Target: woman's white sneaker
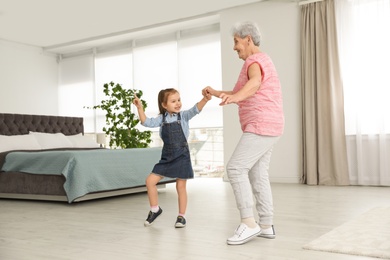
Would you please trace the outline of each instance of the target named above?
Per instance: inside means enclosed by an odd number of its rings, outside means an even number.
[[[257,236],[260,237],[271,239],[275,239],[276,235],[275,236],[275,231],[273,225],[272,226],[266,229],[261,229],[261,231],[259,235]]]
[[[261,231],[260,227],[258,225],[254,228],[249,228],[246,224],[242,223],[237,227],[237,229],[235,231],[233,236],[227,239],[227,244],[232,245],[238,245],[243,244],[247,242],[253,238],[259,235],[260,235]]]

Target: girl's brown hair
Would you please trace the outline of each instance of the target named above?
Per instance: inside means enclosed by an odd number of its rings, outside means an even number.
[[[160,114],[164,115],[166,111],[166,109],[161,105],[163,104],[167,104],[168,99],[169,95],[176,94],[174,93],[179,93],[176,89],[172,88],[167,88],[169,89],[164,89],[159,92],[158,97],[158,105]]]

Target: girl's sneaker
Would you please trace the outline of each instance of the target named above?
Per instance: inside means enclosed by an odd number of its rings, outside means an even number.
[[[182,228],[186,226],[186,221],[184,217],[182,216],[178,216],[175,224],[175,228]]]
[[[151,211],[149,211],[148,216],[145,222],[144,221],[144,226],[146,227],[152,225],[155,219],[162,213],[162,209],[160,207],[157,213],[156,211],[155,213]]]

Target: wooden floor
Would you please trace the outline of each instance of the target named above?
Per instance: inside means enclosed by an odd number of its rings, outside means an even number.
[[[164,211],[152,227],[144,228],[143,223],[149,210],[146,193],[135,194],[112,198],[68,204],[61,202],[47,202],[0,199],[0,260],[55,260],[59,259],[90,260],[154,259],[183,260],[270,259],[308,259],[312,260],[333,259],[351,260],[372,258],[305,250],[302,246],[338,226],[356,217],[372,208],[380,206],[390,206],[390,187],[338,187],[310,186],[298,184],[272,184],[275,208],[274,224],[277,236],[275,240],[256,238],[246,244],[238,246],[230,246],[226,244],[226,238],[232,235],[234,230],[239,223],[239,217],[230,185],[219,178],[197,178],[188,182],[189,204],[187,214],[187,227],[183,229],[175,229],[174,224],[177,212],[177,199],[174,183],[159,192],[160,204]]]

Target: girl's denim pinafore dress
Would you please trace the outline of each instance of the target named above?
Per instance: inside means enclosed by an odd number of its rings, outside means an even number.
[[[164,143],[162,151],[161,159],[154,167],[152,172],[162,176],[171,178],[190,179],[194,177],[189,150],[188,143],[185,136],[181,126],[181,116],[179,112],[177,121],[170,123],[164,122],[166,121],[165,114],[163,116],[163,122],[161,126],[161,137]]]

